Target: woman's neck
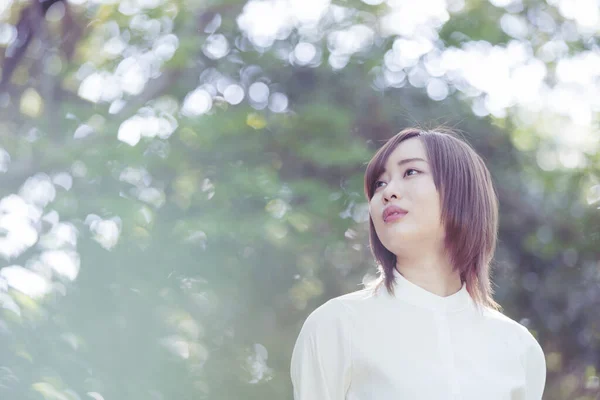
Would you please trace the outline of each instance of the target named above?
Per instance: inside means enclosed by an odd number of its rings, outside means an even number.
[[[444,297],[451,295],[459,291],[462,286],[459,271],[452,271],[452,267],[448,260],[438,257],[425,257],[417,260],[398,259],[395,267],[406,279],[428,291],[439,296]]]

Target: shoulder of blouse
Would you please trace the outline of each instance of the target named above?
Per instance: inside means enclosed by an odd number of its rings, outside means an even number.
[[[519,337],[521,341],[521,347],[522,351],[521,356],[521,361],[524,367],[529,368],[528,366],[534,365],[539,367],[545,369],[545,355],[543,349],[538,341],[528,328],[518,323],[519,329]]]
[[[349,326],[350,322],[351,308],[344,299],[340,296],[329,300],[319,306],[310,313],[303,324],[303,328],[306,330],[317,330],[335,328],[346,330]]]
[[[507,316],[499,311],[491,309],[486,309],[485,315],[489,318],[499,323],[506,328],[508,336],[517,342],[515,344],[518,348],[519,356],[523,365],[527,362],[526,357],[532,355],[537,358],[545,358],[542,348],[537,340],[527,327]]]
[[[373,297],[371,290],[363,289],[332,298],[328,300],[313,310],[305,320],[301,330],[301,335],[311,337],[336,335],[341,339],[347,341],[351,349],[352,337],[352,331],[360,322],[361,316],[373,310],[371,306]]]
[[[321,338],[334,338],[345,343],[340,343],[345,350],[349,353],[350,359],[352,359],[352,312],[351,308],[347,305],[343,298],[345,296],[340,296],[329,300],[319,306],[310,313],[303,323],[299,337],[312,341]]]

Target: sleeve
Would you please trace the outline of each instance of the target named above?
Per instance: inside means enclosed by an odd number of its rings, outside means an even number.
[[[544,352],[534,336],[526,329],[526,346],[523,358],[526,380],[526,400],[541,400],[544,391],[546,378],[546,364]]]
[[[294,347],[291,359],[290,373],[293,386],[293,400],[344,400],[350,384],[351,370],[351,336],[348,309],[341,303],[330,300],[312,312],[307,318],[302,327]]]

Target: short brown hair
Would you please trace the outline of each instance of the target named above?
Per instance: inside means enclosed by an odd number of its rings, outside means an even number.
[[[441,209],[441,217],[446,233],[445,246],[452,264],[460,273],[461,281],[466,282],[467,289],[476,304],[490,307],[497,310],[502,308],[492,299],[493,291],[491,286],[490,267],[496,247],[498,224],[498,200],[490,174],[482,159],[467,142],[459,138],[456,131],[445,127],[440,127],[433,130],[423,130],[416,128],[406,128],[391,138],[380,148],[369,162],[365,172],[364,187],[365,195],[370,203],[375,190],[374,184],[384,170],[388,157],[402,141],[412,138],[419,138],[424,145],[431,167],[435,186],[440,195]],[[369,222],[370,247],[380,272],[379,278],[367,286],[376,289],[384,284],[390,294],[394,293],[394,270],[397,257],[382,244],[376,233],[371,216]]]

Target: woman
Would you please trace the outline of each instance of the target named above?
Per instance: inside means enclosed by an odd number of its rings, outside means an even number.
[[[450,130],[425,131],[409,128],[395,135],[378,151],[367,166],[364,189],[369,203],[370,225],[370,246],[380,272],[379,279],[361,290],[331,299],[312,312],[303,324],[292,354],[291,373],[295,400],[497,400],[541,400],[547,374],[544,353],[533,335],[523,326],[502,314],[499,306],[492,298],[489,268],[495,250],[498,220],[497,201],[489,172],[480,157]]]

